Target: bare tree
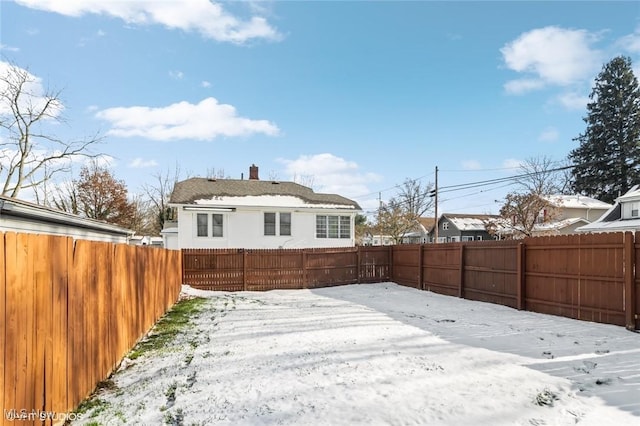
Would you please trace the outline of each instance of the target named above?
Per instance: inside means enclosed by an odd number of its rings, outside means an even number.
[[[493,235],[498,234],[504,238],[519,238],[532,236],[536,226],[553,221],[556,215],[552,205],[545,197],[532,193],[514,193],[506,194],[504,205],[500,209],[501,220],[490,220],[485,223],[486,230]]]
[[[47,194],[47,203],[59,210],[78,215],[81,213],[79,207],[77,187],[73,181],[66,181],[57,186],[52,192],[51,194]]]
[[[153,184],[145,184],[141,187],[149,203],[148,207],[154,219],[152,228],[153,234],[157,235],[163,228],[166,221],[175,219],[175,214],[174,209],[170,208],[168,204],[172,192],[175,185],[180,179],[180,168],[177,164],[173,170],[168,168],[164,173],[158,173],[153,175]]]
[[[0,138],[0,182],[2,194],[15,197],[24,189],[31,188],[36,189],[56,174],[68,171],[72,160],[79,156],[90,156],[89,147],[100,140],[97,136],[85,139],[68,141],[58,138],[46,128],[49,123],[65,123],[62,113],[64,108],[60,97],[61,92],[42,88],[39,78],[12,63],[0,62]]]
[[[376,232],[385,234],[390,236],[396,244],[401,243],[405,234],[415,229],[419,224],[418,219],[433,207],[435,201],[428,195],[433,187],[431,183],[423,186],[419,181],[415,180],[406,179],[403,186],[401,187],[397,197],[390,199],[387,204],[381,206],[376,227]]]
[[[524,193],[528,193],[542,195],[561,194],[565,193],[569,190],[570,174],[570,168],[566,161],[560,163],[551,159],[549,156],[543,155],[542,156],[527,158],[520,167],[521,175],[515,182],[520,186]]]

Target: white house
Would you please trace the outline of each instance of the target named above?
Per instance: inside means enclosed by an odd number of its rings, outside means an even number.
[[[609,232],[640,231],[640,186],[636,185],[623,195],[617,198],[614,204],[596,220],[589,224],[582,226],[577,229],[578,232]]]
[[[135,232],[128,229],[96,220],[88,219],[69,213],[17,199],[0,195],[0,231],[9,231],[23,233],[29,233],[70,236],[76,239],[81,239],[126,244]]]
[[[177,209],[177,234],[168,229],[163,233],[166,248],[174,249],[191,248],[247,248],[252,249],[283,248],[342,247],[355,245],[355,235],[354,219],[360,208],[356,202],[335,194],[315,193],[312,189],[293,182],[259,180],[257,166],[250,167],[249,180],[192,178],[176,183],[168,205]]]

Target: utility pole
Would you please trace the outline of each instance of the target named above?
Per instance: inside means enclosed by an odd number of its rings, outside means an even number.
[[[435,170],[435,188],[433,192],[435,199],[435,204],[434,202],[435,207],[434,209],[435,213],[434,232],[434,243],[438,243],[439,226],[438,225],[438,168],[436,165]]]
[[[378,219],[378,227],[380,239],[380,245],[384,245],[383,242],[382,230],[381,221],[381,215],[382,205],[381,192],[379,192],[379,200]]]

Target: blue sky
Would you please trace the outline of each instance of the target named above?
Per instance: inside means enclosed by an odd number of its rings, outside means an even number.
[[[71,138],[100,133],[105,141],[93,149],[106,155],[114,172],[134,193],[155,174],[179,165],[184,175],[204,176],[213,169],[233,178],[247,177],[250,164],[259,165],[261,178],[310,182],[317,192],[334,192],[353,198],[369,212],[377,206],[378,193],[387,200],[406,178],[420,178],[424,184],[434,181],[434,168],[438,166],[441,187],[517,174],[519,161],[544,155],[561,162],[578,143],[571,140],[584,131],[585,107],[593,80],[605,62],[622,53],[633,58],[636,75],[640,75],[640,2],[448,2],[278,1],[213,3],[206,1],[15,0],[1,2],[0,54],[40,79],[43,87],[62,89],[66,125],[52,127],[58,136]],[[514,187],[496,186],[448,193],[439,208],[441,212],[498,213],[498,199]]]

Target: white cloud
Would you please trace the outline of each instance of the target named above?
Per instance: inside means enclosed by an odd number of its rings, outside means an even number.
[[[617,41],[617,45],[623,49],[629,52],[634,53],[640,53],[640,26],[636,28],[634,33],[622,37]]]
[[[462,165],[463,169],[468,170],[477,170],[481,169],[481,165],[479,161],[475,160],[464,160],[463,162],[462,160]]]
[[[545,84],[543,80],[537,79],[529,79],[525,78],[523,79],[518,79],[509,81],[504,85],[505,91],[509,94],[519,95],[528,92],[542,88]]]
[[[0,75],[7,78],[14,83],[23,82],[18,103],[19,107],[23,114],[27,114],[29,110],[37,113],[41,112],[47,102],[51,102],[48,108],[48,117],[53,118],[57,117],[64,111],[64,106],[60,101],[51,99],[47,94],[42,84],[42,79],[32,74],[27,70],[11,64],[7,62],[0,61]],[[3,102],[0,105],[0,116],[12,114],[10,106]],[[4,80],[0,80],[0,92],[7,90],[8,85]]]
[[[285,165],[285,171],[290,181],[300,177],[309,177],[313,182],[314,191],[326,193],[335,193],[347,197],[360,196],[371,192],[367,185],[381,180],[380,176],[374,173],[362,173],[356,163],[329,153],[312,155],[302,155],[293,160],[280,158],[277,161]]]
[[[106,32],[102,30],[98,30],[96,33],[96,36],[101,37],[102,37],[106,36]]]
[[[505,159],[502,164],[503,169],[504,168],[519,168],[523,165],[523,161],[515,159]]]
[[[557,96],[556,101],[564,107],[569,110],[586,110],[586,107],[589,101],[589,97],[585,95],[573,92],[567,92]]]
[[[4,51],[17,52],[20,50],[19,48],[6,45],[0,43],[0,51]]]
[[[538,140],[544,142],[554,142],[558,140],[559,136],[557,129],[552,127],[548,127],[539,135]]]
[[[140,106],[108,108],[97,113],[96,117],[110,122],[113,127],[109,130],[107,134],[120,137],[140,137],[160,141],[192,139],[197,140],[212,140],[219,136],[236,137],[260,133],[273,136],[279,133],[278,126],[266,120],[254,120],[238,116],[236,110],[233,106],[219,103],[215,98],[209,97],[196,104],[192,104],[185,101],[158,108]]]
[[[129,163],[129,167],[134,168],[145,168],[158,166],[158,162],[154,160],[145,160],[139,157],[134,159]]]
[[[184,75],[185,74],[181,71],[169,71],[169,76],[173,79],[179,80],[183,79]]]
[[[252,39],[278,39],[281,35],[263,17],[254,16],[247,20],[242,20],[227,12],[220,3],[204,0],[160,1],[131,0],[125,1],[85,0],[80,1],[58,0],[15,0],[21,5],[35,9],[58,13],[67,16],[78,17],[85,14],[102,14],[122,19],[125,23],[142,25],[159,24],[171,29],[196,32],[207,38],[223,42],[242,43]]]
[[[591,46],[598,40],[598,36],[585,30],[566,29],[554,26],[550,26],[529,31],[522,34],[516,39],[506,44],[501,50],[505,64],[509,69],[534,76],[534,78],[521,80],[520,83],[509,82],[504,88],[508,90],[527,89],[539,88],[545,85],[555,85],[566,86],[590,78],[602,62],[602,53]]]
[[[211,83],[208,81],[202,81],[201,84],[202,87],[205,88],[209,88],[211,87]]]

